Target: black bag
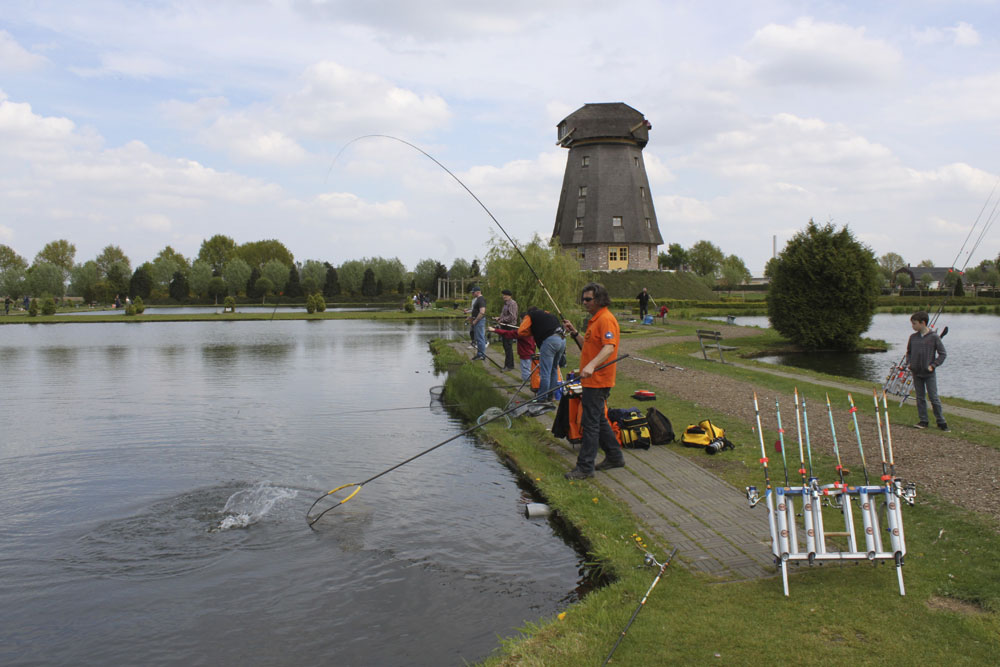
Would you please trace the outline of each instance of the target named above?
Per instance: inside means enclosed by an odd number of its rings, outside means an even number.
[[[649,427],[647,421],[638,408],[609,410],[609,420],[613,420],[618,424],[620,441],[624,448],[637,449],[648,449],[651,444],[651,439]]]
[[[675,440],[675,434],[669,419],[655,408],[651,407],[646,412],[646,418],[650,433],[651,441],[653,445],[662,445],[670,443]]]

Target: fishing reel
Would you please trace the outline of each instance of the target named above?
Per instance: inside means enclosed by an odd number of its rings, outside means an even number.
[[[759,495],[758,490],[755,486],[748,486],[745,490],[747,499],[751,508],[755,507],[759,503],[761,499]]]
[[[916,497],[916,485],[912,482],[907,482],[904,486],[901,480],[894,480],[894,484],[896,491],[896,495],[910,506],[914,506]]]
[[[664,565],[658,561],[653,554],[649,552],[645,552],[643,562],[645,566],[650,567],[661,567]]]

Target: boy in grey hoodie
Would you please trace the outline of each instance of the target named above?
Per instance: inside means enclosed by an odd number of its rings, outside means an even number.
[[[928,426],[927,402],[925,397],[930,400],[938,428],[946,432],[951,431],[944,417],[942,405],[938,395],[936,377],[936,370],[946,359],[946,352],[939,335],[928,327],[929,317],[926,311],[918,311],[911,316],[911,325],[914,331],[908,340],[905,360],[909,365],[912,375],[919,421],[916,427],[922,429]]]

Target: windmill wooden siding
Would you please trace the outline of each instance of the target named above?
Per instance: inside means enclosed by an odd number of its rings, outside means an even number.
[[[565,250],[576,253],[584,270],[653,269],[658,269],[658,246],[664,243],[659,230],[642,154],[651,126],[640,112],[623,103],[598,103],[583,106],[558,124],[558,144],[569,149],[553,234]]]

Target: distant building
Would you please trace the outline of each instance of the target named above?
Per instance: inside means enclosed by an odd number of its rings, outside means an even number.
[[[663,242],[658,226],[642,154],[651,125],[640,112],[623,103],[585,104],[558,124],[558,145],[570,149],[552,237],[567,251],[575,253],[583,269],[593,270],[658,269],[658,248]]]
[[[895,286],[899,284],[898,277],[902,274],[908,275],[910,279],[910,287],[915,288],[921,287],[921,281],[924,275],[930,275],[929,283],[925,289],[942,289],[946,287],[946,282],[948,274],[954,272],[959,274],[962,278],[964,284],[964,276],[956,269],[952,267],[916,267],[906,266],[895,270],[892,281]]]

